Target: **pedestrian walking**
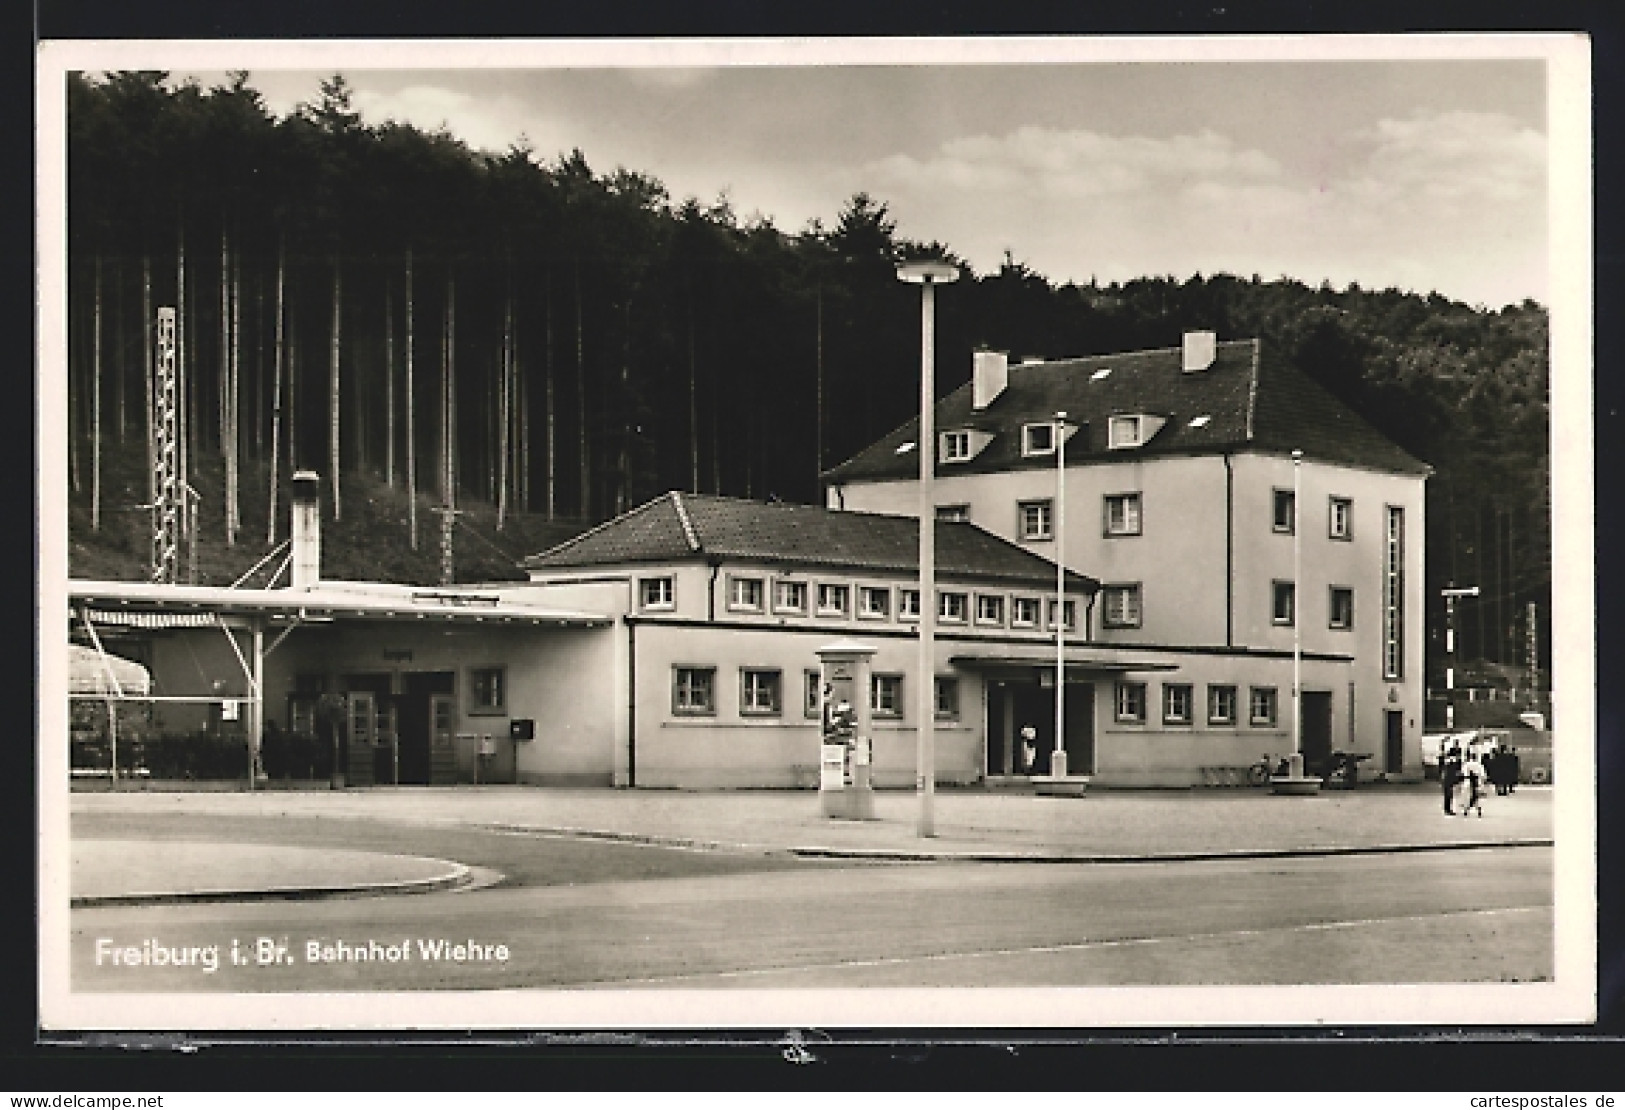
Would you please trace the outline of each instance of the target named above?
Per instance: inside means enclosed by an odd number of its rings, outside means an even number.
[[[1463,764],[1460,749],[1452,745],[1441,760],[1440,771],[1441,786],[1443,793],[1443,812],[1448,815],[1455,815],[1454,805],[1457,786],[1460,780]]]
[[[1485,781],[1485,769],[1477,754],[1470,751],[1462,767],[1462,776],[1466,783],[1469,791],[1467,801],[1461,812],[1462,817],[1474,812],[1482,819],[1483,814],[1481,803],[1483,782]]]
[[[1521,759],[1517,753],[1517,749],[1514,747],[1509,750],[1507,778],[1508,784],[1508,793],[1514,793],[1521,776]]]

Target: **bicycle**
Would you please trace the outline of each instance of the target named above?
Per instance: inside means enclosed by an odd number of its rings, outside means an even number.
[[[1270,753],[1264,753],[1260,759],[1249,767],[1247,771],[1247,780],[1250,785],[1259,786],[1268,785],[1273,776],[1286,773],[1285,768],[1274,762]],[[1279,762],[1284,765],[1284,759]]]

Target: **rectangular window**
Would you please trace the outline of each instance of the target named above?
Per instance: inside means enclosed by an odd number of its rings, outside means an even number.
[[[1142,443],[1142,426],[1141,417],[1137,415],[1111,417],[1108,426],[1108,449],[1115,449],[1137,447]]]
[[[950,431],[942,433],[940,438],[941,450],[941,458],[943,462],[962,461],[971,458],[970,439],[969,431]]]
[[[903,716],[903,676],[894,674],[877,674],[872,677],[871,688],[871,706],[874,717],[899,718]]]
[[[1130,628],[1141,627],[1142,621],[1141,587],[1138,583],[1102,586],[1103,602],[1103,621],[1107,628]]]
[[[890,617],[891,599],[891,592],[888,587],[860,587],[859,596],[860,605],[859,610],[860,616],[872,619],[884,619]]]
[[[1051,510],[1052,501],[1046,499],[1018,503],[1021,539],[1029,541],[1040,540],[1048,540],[1052,538]]]
[[[1035,627],[1038,621],[1039,609],[1039,599],[1030,597],[1014,597],[1012,601],[1012,627]]]
[[[706,715],[715,714],[715,668],[675,667],[674,671],[673,710],[675,714]]]
[[[808,718],[819,718],[821,710],[821,692],[822,676],[819,670],[809,669],[804,671],[804,715]]]
[[[956,677],[940,677],[935,677],[935,712],[937,717],[951,719],[959,717],[959,683]]]
[[[1329,535],[1331,539],[1352,540],[1352,499],[1334,496],[1329,499]]]
[[[1121,723],[1144,723],[1146,718],[1146,687],[1144,683],[1132,682],[1117,682],[1115,689],[1115,719]]]
[[[920,616],[920,592],[916,589],[900,589],[899,594],[899,605],[898,614],[900,620],[918,620]]]
[[[1193,687],[1189,684],[1164,683],[1163,688],[1163,724],[1188,725],[1192,723],[1192,701]]]
[[[653,610],[668,610],[674,607],[674,585],[672,577],[656,577],[640,579],[640,595],[643,608]]]
[[[1353,628],[1354,612],[1354,592],[1351,588],[1332,586],[1329,592],[1329,627],[1333,629],[1349,629]]]
[[[1292,490],[1276,489],[1272,491],[1272,527],[1275,532],[1290,534],[1295,530],[1295,495]]]
[[[961,592],[939,592],[939,619],[946,623],[964,623],[967,617],[968,605],[968,599],[966,594]]]
[[[1105,532],[1107,536],[1141,535],[1141,496],[1138,492],[1108,495],[1104,499]]]
[[[470,700],[469,713],[474,714],[500,714],[505,712],[505,673],[503,667],[489,668],[470,669]]]
[[[1065,628],[1069,631],[1076,629],[1076,601],[1069,600],[1065,604],[1064,610]],[[1056,612],[1057,604],[1054,599],[1049,599],[1046,607],[1047,619],[1047,625],[1050,630],[1056,629]]]
[[[850,604],[850,589],[847,585],[829,584],[820,584],[817,589],[817,610],[820,615],[844,615],[848,613]]]
[[[1277,690],[1273,687],[1255,687],[1250,689],[1250,702],[1249,721],[1252,726],[1274,727],[1277,722]]]
[[[729,602],[728,609],[746,611],[761,611],[763,607],[764,587],[763,579],[752,577],[732,577],[730,581]]]
[[[1292,626],[1295,618],[1295,583],[1277,580],[1272,583],[1272,622],[1277,625]]]
[[[299,735],[314,735],[316,728],[316,701],[314,697],[306,695],[294,695],[289,700],[290,722],[290,732]]]
[[[935,509],[935,520],[945,522],[968,522],[970,518],[970,506],[966,504],[954,504],[952,505],[938,505]]]
[[[804,613],[806,611],[807,587],[804,582],[783,580],[779,580],[775,582],[774,608],[776,612]]]
[[[742,715],[778,715],[781,710],[780,692],[781,676],[779,670],[741,669],[740,711]]]
[[[1004,600],[1002,596],[996,595],[978,594],[976,598],[976,620],[977,624],[1003,626]]]
[[[1390,506],[1387,510],[1384,567],[1383,625],[1383,666],[1385,679],[1398,679],[1403,677],[1404,537],[1404,509]]]
[[[1233,685],[1225,684],[1208,685],[1208,724],[1218,726],[1229,726],[1236,724],[1237,687]]]
[[[1054,454],[1056,449],[1055,426],[1052,422],[1025,424],[1023,430],[1023,454],[1029,456]]]

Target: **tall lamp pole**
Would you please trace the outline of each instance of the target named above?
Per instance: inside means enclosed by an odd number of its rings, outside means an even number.
[[[934,405],[934,287],[957,280],[959,270],[950,264],[938,261],[921,261],[899,265],[896,277],[904,282],[922,286],[920,419],[917,449],[919,456],[919,555],[920,593],[917,711],[917,768],[916,787],[919,798],[918,833],[921,838],[934,836],[934,779],[935,655],[934,638],[936,611],[934,552],[935,513],[933,483],[935,458]]]
[[[1303,454],[1302,449],[1294,449],[1292,453],[1293,467],[1293,495],[1292,516],[1293,538],[1293,585],[1291,603],[1293,634],[1293,753],[1292,766],[1294,775],[1303,775],[1302,762],[1301,617],[1300,611],[1301,553],[1302,536],[1300,504],[1301,498],[1301,465]]]
[[[1068,775],[1067,754],[1065,750],[1064,655],[1066,618],[1065,601],[1065,558],[1064,554],[1065,520],[1065,445],[1066,412],[1062,410],[1055,413],[1055,440],[1057,463],[1054,530],[1057,573],[1055,708],[1055,732],[1050,772],[1053,777],[1064,778]]]

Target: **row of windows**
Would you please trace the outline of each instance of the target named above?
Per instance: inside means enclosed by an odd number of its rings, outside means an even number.
[[[1102,534],[1107,537],[1142,535],[1142,494],[1137,491],[1104,495],[1102,502]],[[1044,498],[1017,502],[1018,533],[1024,541],[1053,540],[1053,500]],[[1333,496],[1328,499],[1328,535],[1332,540],[1353,540],[1353,500],[1346,497]],[[1295,494],[1291,490],[1277,489],[1273,491],[1272,527],[1277,533],[1292,534],[1296,528]],[[937,520],[967,522],[971,519],[969,504],[940,504],[936,510]]]
[[[1109,584],[1101,586],[1102,621],[1106,628],[1135,628],[1143,626],[1142,586],[1138,584]],[[1328,589],[1328,628],[1348,631],[1354,627],[1354,592],[1352,588],[1332,585]],[[1272,624],[1291,627],[1296,621],[1295,583],[1277,580],[1272,583]]]
[[[1184,726],[1195,722],[1194,685],[1186,683],[1163,683],[1162,687],[1161,720],[1163,725]],[[1115,689],[1114,719],[1119,723],[1146,724],[1148,685],[1141,682],[1117,682]],[[1208,684],[1207,689],[1206,719],[1209,726],[1235,726],[1238,722],[1239,687],[1233,684]],[[1248,688],[1247,722],[1254,727],[1275,727],[1278,722],[1279,701],[1277,687],[1252,686]]]
[[[718,670],[714,667],[674,667],[672,708],[675,715],[708,716],[717,713],[716,687]],[[781,670],[764,668],[739,668],[739,709],[742,716],[773,717],[783,715],[783,676]],[[871,676],[870,709],[875,718],[900,719],[904,716],[904,677],[899,674],[875,674]],[[957,677],[937,676],[935,680],[936,716],[944,720],[959,717],[959,685]],[[821,678],[819,670],[808,669],[803,672],[803,716],[810,718],[819,717]]]
[[[919,589],[866,586],[853,587],[845,583],[809,583],[801,580],[730,575],[726,584],[726,607],[733,612],[768,613],[771,584],[771,613],[806,615],[812,599],[814,616],[846,617],[852,614],[854,597],[858,618],[884,620],[893,618],[906,621],[920,619]],[[1038,628],[1044,599],[1034,596],[1019,596],[946,590],[938,591],[938,620],[947,624],[974,624],[998,627],[1008,627]],[[639,596],[643,610],[666,611],[675,608],[674,579],[666,576],[639,579]],[[1068,599],[1063,612],[1068,631],[1077,628],[1077,602]],[[1044,624],[1051,629],[1055,628],[1056,602],[1050,598],[1043,612]]]
[[[1107,447],[1114,450],[1140,446],[1149,441],[1164,424],[1166,418],[1145,414],[1128,414],[1109,417]],[[966,429],[955,429],[939,433],[939,454],[942,462],[964,462],[974,457],[989,436]],[[1051,455],[1057,451],[1057,424],[1051,420],[1024,424],[1022,431],[1021,453],[1027,457]],[[1207,418],[1198,417],[1204,424]],[[984,442],[977,442],[979,435]]]

